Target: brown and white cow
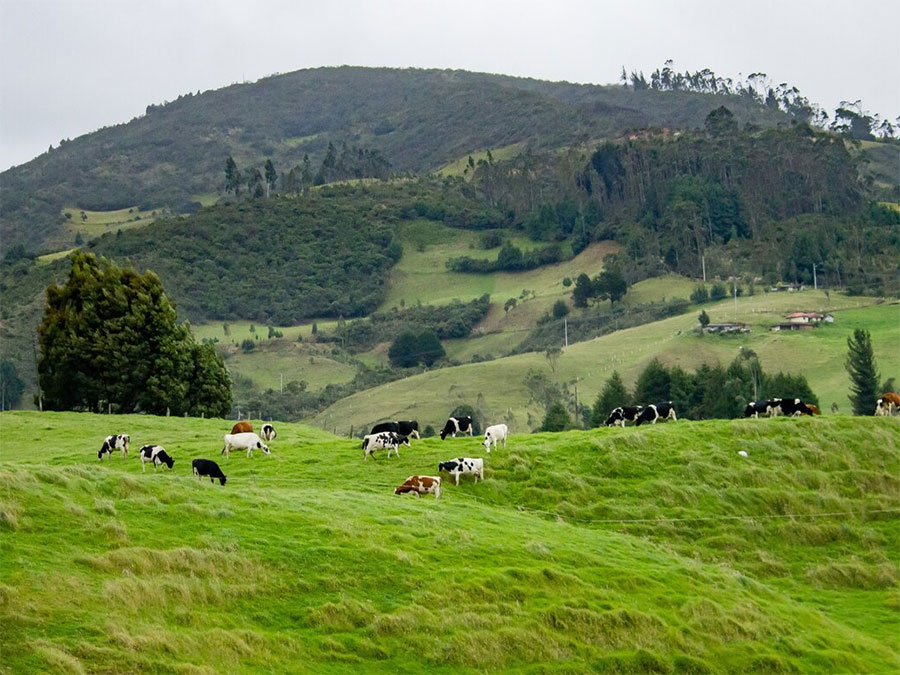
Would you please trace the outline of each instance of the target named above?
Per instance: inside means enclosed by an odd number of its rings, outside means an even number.
[[[442,479],[438,476],[424,476],[412,475],[403,484],[395,489],[394,494],[398,495],[408,493],[412,493],[419,497],[423,494],[434,494],[436,499],[439,499],[441,495],[441,485]]]
[[[900,394],[893,392],[887,392],[878,399],[875,412],[875,415],[880,416],[887,416],[892,415],[898,410],[900,410]]]

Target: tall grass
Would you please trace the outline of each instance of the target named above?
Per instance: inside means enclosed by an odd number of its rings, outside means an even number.
[[[192,671],[201,672],[491,671],[496,670],[714,672],[723,671],[887,672],[899,669],[897,584],[900,565],[900,426],[896,420],[844,418],[664,424],[649,428],[512,436],[508,449],[487,454],[486,481],[447,487],[441,500],[397,498],[391,489],[413,473],[436,473],[438,462],[458,455],[483,456],[477,439],[423,440],[395,459],[363,463],[358,444],[303,425],[280,424],[271,457],[217,456],[228,421],[54,413],[2,413],[0,422],[0,642],[4,668],[12,672]],[[161,442],[176,460],[175,471],[141,474],[137,458],[97,460],[95,446],[116,429],[132,434],[133,443]],[[188,467],[194,457],[215,458],[230,477],[226,486],[195,482]]]

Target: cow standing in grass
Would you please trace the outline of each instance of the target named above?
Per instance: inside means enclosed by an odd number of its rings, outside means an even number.
[[[224,435],[224,444],[221,454],[228,458],[229,454],[232,449],[246,449],[248,459],[252,456],[253,451],[256,449],[262,450],[268,456],[270,453],[269,449],[255,433],[246,432],[237,434],[228,434]]]
[[[492,445],[495,450],[499,442],[501,443],[503,448],[506,449],[506,441],[508,434],[508,426],[505,424],[496,424],[488,427],[485,431],[485,437],[483,442],[486,452],[490,453]]]
[[[199,480],[203,477],[209,477],[211,483],[217,478],[221,485],[225,485],[227,478],[223,473],[218,465],[214,461],[203,459],[195,459],[192,463],[192,469],[193,473]]]
[[[127,457],[130,440],[130,435],[124,434],[111,435],[106,437],[98,453],[98,459],[102,460],[105,455],[111,455],[112,452],[121,450],[123,454],[123,459]]]
[[[395,489],[394,494],[398,495],[402,494],[411,493],[419,497],[423,494],[434,494],[436,499],[439,499],[441,495],[441,486],[442,480],[440,476],[421,476],[415,475],[409,477],[403,484]]]
[[[457,418],[451,417],[448,419],[440,433],[441,440],[444,440],[448,435],[455,438],[458,433],[466,433],[471,437],[473,434],[473,422],[471,416],[467,416]]]
[[[362,448],[364,452],[364,461],[371,455],[375,461],[375,451],[379,449],[387,449],[387,459],[393,451],[399,459],[399,445],[405,445],[410,448],[409,438],[393,432],[388,431],[379,433],[366,435],[363,439]]]
[[[670,419],[677,422],[677,417],[672,402],[668,401],[649,405],[642,410],[636,421],[636,427],[646,422],[654,424],[661,419]]]
[[[876,416],[890,416],[900,409],[900,394],[892,392],[887,392],[880,397],[877,401],[875,413]]]
[[[145,472],[145,466],[148,462],[152,463],[155,472],[158,465],[166,465],[171,470],[173,469],[174,461],[167,453],[163,447],[158,445],[145,445],[140,448],[139,455],[142,467],[142,473]]]
[[[484,462],[482,458],[465,458],[461,457],[445,462],[439,463],[439,473],[445,471],[454,476],[456,485],[459,485],[459,479],[460,475],[474,475],[476,484],[479,480],[484,481]]]
[[[627,422],[635,423],[642,411],[642,406],[621,406],[612,410],[605,422],[605,426],[620,426],[624,428]]]

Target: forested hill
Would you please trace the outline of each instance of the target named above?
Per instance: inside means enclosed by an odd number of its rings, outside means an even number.
[[[526,142],[536,149],[558,147],[578,141],[620,137],[626,131],[653,126],[671,129],[697,128],[724,99],[739,121],[766,127],[787,119],[784,114],[741,98],[688,92],[637,90],[615,86],[577,85],[460,71],[342,67],[304,70],[206,92],[189,93],[163,105],[148,105],[146,115],[60,144],[31,161],[0,174],[0,215],[3,232],[0,254],[20,243],[29,251],[40,251],[63,227],[63,207],[103,210],[136,207],[184,212],[196,206],[196,200],[222,194],[225,159],[232,155],[240,167],[259,167],[270,158],[282,173],[301,162],[306,154],[319,163],[330,144],[345,143],[381,153],[395,171],[426,172],[480,149],[501,147]]]

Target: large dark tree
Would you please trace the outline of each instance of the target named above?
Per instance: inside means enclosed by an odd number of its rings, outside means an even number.
[[[38,330],[40,349],[38,372],[44,405],[47,409],[100,411],[110,407],[121,413],[140,411],[157,414],[172,412],[223,416],[231,410],[231,395],[227,372],[220,357],[195,343],[186,324],[177,325],[175,308],[164,292],[160,279],[152,271],[141,275],[132,269],[120,267],[103,258],[77,251],[73,254],[68,280],[64,286],[49,286],[43,320]]]
[[[850,376],[851,382],[849,398],[855,415],[870,415],[874,413],[879,391],[879,376],[874,355],[869,331],[855,328],[853,336],[847,338],[848,350],[845,366]]]
[[[630,400],[625,386],[618,372],[615,370],[605,384],[602,391],[598,395],[592,408],[591,423],[592,427],[599,427],[604,423],[610,413],[614,408],[628,404]]]
[[[22,394],[24,390],[24,384],[18,376],[14,365],[10,360],[4,359],[0,363],[0,410],[9,410],[18,406],[21,401]]]

